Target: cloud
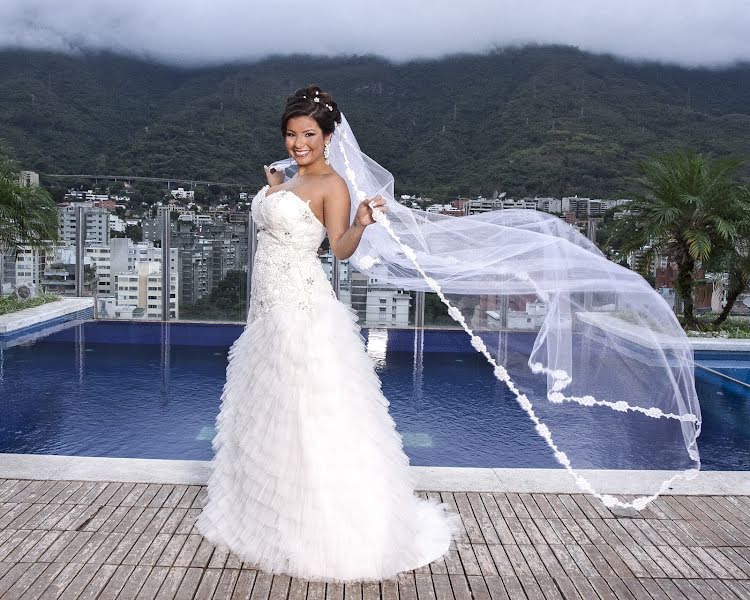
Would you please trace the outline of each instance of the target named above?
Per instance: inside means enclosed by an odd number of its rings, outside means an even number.
[[[750,60],[750,0],[633,0],[617,3],[606,0],[539,0],[533,1],[483,0],[282,0],[274,3],[245,0],[2,0],[0,7],[0,48],[44,49],[71,52],[83,49],[106,50],[155,59],[161,62],[191,66],[255,60],[271,55],[299,53],[326,55],[376,54],[395,61],[440,57],[447,54],[485,52],[497,47],[529,43],[574,45],[586,51],[610,53],[629,59],[658,61],[690,66],[720,66]]]

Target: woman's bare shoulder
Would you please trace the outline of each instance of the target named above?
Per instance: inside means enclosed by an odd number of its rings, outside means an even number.
[[[348,199],[348,187],[345,179],[335,171],[325,176],[324,182],[326,189],[326,195],[337,196],[345,195]]]

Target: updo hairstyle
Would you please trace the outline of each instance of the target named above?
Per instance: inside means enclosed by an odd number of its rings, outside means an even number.
[[[317,86],[312,85],[296,91],[287,98],[286,107],[281,119],[281,132],[283,137],[286,133],[287,125],[289,120],[296,117],[304,116],[314,118],[324,135],[333,134],[336,124],[341,122],[341,114],[331,95]]]

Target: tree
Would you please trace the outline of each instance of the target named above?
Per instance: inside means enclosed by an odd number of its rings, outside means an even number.
[[[750,186],[744,186],[738,190],[737,214],[735,218],[736,228],[736,234],[731,241],[724,249],[718,262],[723,271],[727,273],[727,292],[726,303],[721,312],[712,323],[715,327],[722,324],[729,315],[738,297],[750,284],[750,215],[746,212],[750,205]]]
[[[38,186],[25,187],[21,183],[19,165],[9,157],[6,151],[0,146],[0,256],[7,255],[14,259],[22,245],[38,249],[47,249],[52,242],[58,239],[58,213],[56,205],[47,190]],[[0,264],[0,294],[2,291],[2,264]]]
[[[693,304],[694,272],[697,265],[722,255],[740,236],[738,217],[750,208],[744,188],[733,177],[743,161],[737,159],[714,159],[688,150],[652,157],[641,164],[642,175],[635,179],[639,189],[623,218],[614,221],[610,238],[618,242],[620,255],[643,249],[668,255],[678,266],[674,289],[682,301],[685,326],[690,329],[696,326]]]

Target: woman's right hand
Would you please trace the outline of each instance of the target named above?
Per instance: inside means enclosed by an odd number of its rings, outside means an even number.
[[[272,170],[268,165],[264,165],[264,169],[269,186],[274,187],[283,183],[284,179],[284,174],[283,170],[275,169]]]

